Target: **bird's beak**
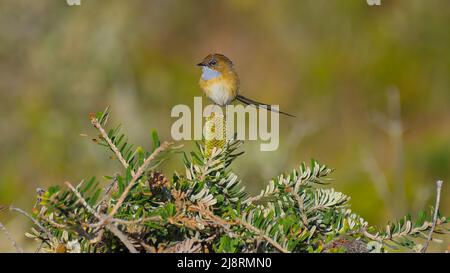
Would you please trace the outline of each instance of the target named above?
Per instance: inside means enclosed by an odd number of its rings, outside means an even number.
[[[201,62],[196,65],[198,66],[205,66],[206,65],[205,62]]]

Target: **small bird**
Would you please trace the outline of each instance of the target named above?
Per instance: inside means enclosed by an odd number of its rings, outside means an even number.
[[[210,99],[216,104],[220,106],[225,106],[236,100],[248,105],[253,105],[257,107],[262,107],[274,112],[277,112],[292,117],[296,116],[271,108],[270,104],[261,103],[245,97],[239,94],[240,82],[239,77],[234,68],[233,62],[225,56],[221,54],[210,54],[204,58],[202,62],[198,63],[197,65],[202,67],[202,74],[199,83],[202,90],[206,95]]]

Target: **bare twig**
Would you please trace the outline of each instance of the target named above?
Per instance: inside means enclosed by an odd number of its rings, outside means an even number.
[[[155,150],[150,156],[146,158],[142,165],[138,168],[137,172],[133,175],[131,180],[128,185],[125,189],[115,205],[108,216],[109,219],[113,217],[115,215],[127,196],[131,189],[143,174],[148,166],[158,155],[160,153],[166,149],[172,144],[168,142],[163,142],[161,146],[156,149]]]
[[[197,211],[201,214],[209,218],[224,228],[225,230],[230,231],[230,226],[235,225],[239,225],[257,234],[262,238],[281,252],[284,253],[288,253],[290,252],[278,243],[268,236],[262,231],[250,224],[238,218],[235,219],[234,222],[229,222],[214,214],[209,210],[201,206],[192,206],[191,209]]]
[[[102,219],[103,217],[98,213],[89,205],[76,188],[72,186],[70,182],[67,181],[63,183],[74,193],[85,208],[92,214],[97,218],[98,218]]]
[[[422,250],[422,253],[425,253],[428,247],[431,240],[432,240],[432,236],[435,228],[438,216],[439,207],[440,201],[440,197],[443,181],[440,180],[436,182],[436,201],[434,211],[432,226],[429,233],[427,240]]]
[[[57,223],[57,222],[53,220],[53,213],[52,213],[47,217],[46,218],[45,214],[47,211],[47,209],[42,208],[39,213],[36,217],[43,220],[53,226],[57,228],[63,228],[63,229],[67,227],[65,224]]]
[[[89,207],[85,201],[84,201],[83,205],[93,214],[99,219],[99,222],[93,225],[101,227],[101,226],[106,225],[127,247],[131,252],[137,252],[134,247],[120,231],[117,227],[110,223],[114,222],[118,223],[122,222],[122,224],[126,223],[126,220],[116,219],[112,219],[117,212],[123,203],[128,194],[132,188],[138,180],[143,174],[150,163],[152,161],[156,158],[157,155],[172,144],[165,141],[161,146],[156,149],[144,162],[138,169],[137,171],[131,170],[132,179],[131,180],[126,188],[111,211],[110,214],[105,217],[99,215],[96,211]],[[106,142],[110,148],[114,153],[125,169],[129,168],[129,165],[113,142],[109,137],[107,133],[100,123],[97,118],[91,118],[91,122],[96,129],[98,129],[102,137]],[[84,200],[79,193],[77,194],[77,191],[74,191],[80,200]]]
[[[160,221],[161,219],[161,217],[159,216],[152,216],[154,217],[139,218],[141,219],[133,220],[129,220],[131,221],[120,219],[114,218],[111,220],[112,222],[124,225],[129,225],[138,224],[143,222],[154,221]]]
[[[94,207],[97,211],[101,210],[102,206],[104,203],[108,204],[111,199],[114,192],[114,188],[116,187],[117,183],[117,178],[119,174],[115,174],[112,182],[108,185],[104,191],[104,195],[97,203]]]
[[[39,253],[39,252],[44,244],[44,240],[43,242],[42,240],[38,247],[35,251],[35,253]]]
[[[257,196],[250,197],[244,200],[242,204],[250,204],[254,203],[258,201],[264,197],[265,196],[261,194],[259,195],[255,195]]]
[[[301,219],[303,223],[306,228],[308,227],[308,219],[305,210],[304,202],[303,198],[292,189],[292,191],[291,192],[295,199],[298,204],[300,212]]]
[[[51,225],[57,228],[61,228],[63,229],[67,227],[66,225],[58,223],[51,219],[43,216],[44,215],[40,215],[39,218],[42,219],[47,222]]]
[[[363,228],[360,232],[366,237],[374,241],[382,242],[388,240],[394,241],[395,240],[402,237],[407,235],[412,236],[416,234],[423,234],[423,232],[429,230],[433,225],[433,223],[425,221],[422,226],[417,227],[413,228],[411,221],[407,220],[404,229],[395,233],[390,233],[390,228],[388,225],[386,228],[386,234],[381,234],[377,232],[376,234],[371,234],[371,233],[367,231],[367,228]],[[436,224],[434,225],[441,225],[444,221],[436,217]]]
[[[255,233],[259,235],[270,244],[283,253],[290,253],[290,252],[278,243],[264,233],[264,232],[250,224],[238,218],[234,221],[238,224]]]
[[[13,207],[15,206],[10,206],[9,209],[11,211],[15,211],[19,213],[20,213],[25,216],[29,219],[37,226],[46,234],[48,238],[52,238],[53,237],[51,233],[35,219],[32,217],[26,212],[19,208]]]
[[[107,133],[103,127],[102,127],[97,118],[91,118],[91,122],[96,129],[98,129],[102,137],[107,143],[110,148],[114,153],[120,162],[124,167],[126,169],[127,169],[129,165],[122,155],[118,148],[115,145],[109,137]],[[134,170],[131,170],[131,175],[134,176]]]
[[[121,232],[114,224],[110,224],[105,226],[117,237],[121,240],[123,244],[127,247],[131,254],[132,253],[138,253],[138,252],[131,242],[129,240],[126,235]]]
[[[140,241],[139,244],[144,248],[147,253],[154,253],[156,252],[156,248],[151,246],[146,243],[142,241]]]
[[[190,238],[177,243],[177,244],[171,247],[165,249],[161,252],[168,253],[199,253],[201,250],[201,245],[196,238]]]
[[[18,251],[16,252],[23,253],[23,250],[13,238],[9,231],[8,231],[4,225],[0,222],[0,230],[2,230],[5,234],[8,240],[12,243],[13,247]]]
[[[201,215],[209,219],[215,223],[217,225],[222,227],[226,232],[231,233],[232,233],[230,226],[234,224],[232,223],[231,223],[214,214],[214,213],[207,209],[203,206],[201,205],[197,205],[199,206],[192,206],[189,208],[190,210],[199,212]]]
[[[138,252],[125,235],[113,224],[106,224],[105,226],[118,238],[122,241],[122,242],[128,249],[131,253],[136,253]],[[105,217],[96,212],[86,201],[81,195],[70,183],[66,181],[65,183],[68,188],[75,194],[86,209],[97,218],[101,222],[105,223]]]
[[[89,241],[91,244],[95,244],[101,241],[102,238],[104,233],[104,229],[100,229],[102,230],[99,230],[97,236],[92,239]]]

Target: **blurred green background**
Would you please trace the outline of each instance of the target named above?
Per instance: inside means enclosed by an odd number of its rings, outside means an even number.
[[[335,168],[333,187],[352,197],[352,208],[372,224],[382,225],[390,219],[429,208],[434,202],[436,179],[445,180],[440,211],[448,215],[450,204],[450,76],[450,2],[446,0],[381,0],[382,6],[372,8],[363,0],[252,1],[248,0],[211,1],[197,0],[119,1],[81,0],[81,6],[68,6],[65,1],[0,0],[0,204],[13,204],[29,211],[34,203],[36,188],[110,174],[119,169],[119,165],[90,140],[97,134],[89,123],[88,114],[110,106],[112,111],[111,124],[122,123],[132,143],[149,147],[151,130],[156,128],[162,139],[170,139],[170,131],[174,118],[170,117],[171,108],[177,104],[193,105],[193,97],[202,95],[198,85],[200,70],[194,65],[210,52],[224,53],[233,60],[241,79],[241,93],[251,98],[280,106],[282,110],[296,114],[296,119],[280,117],[280,148],[273,152],[259,152],[259,142],[245,142],[245,154],[234,163],[234,171],[241,177],[250,193],[257,193],[271,177],[296,167],[302,161],[314,158]],[[22,235],[31,224],[21,216],[1,211],[0,220],[12,232],[15,239],[30,251],[34,245]],[[174,158],[163,166],[165,171],[182,170],[181,158]],[[4,234],[0,232],[0,251],[14,251]],[[444,244],[433,247],[440,251],[447,250],[448,238]],[[192,143],[186,142],[185,151],[192,149]]]

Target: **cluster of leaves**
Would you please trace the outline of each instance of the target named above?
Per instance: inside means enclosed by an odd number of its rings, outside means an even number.
[[[205,151],[209,143],[199,142],[197,151],[184,155],[185,170],[183,174],[174,173],[171,177],[156,170],[157,165],[179,148],[161,144],[156,133],[153,134],[153,148],[146,153],[141,147],[134,148],[120,131],[120,127],[104,131],[110,112],[106,111],[91,117],[92,124],[101,132],[97,143],[110,149],[124,167],[114,175],[104,177],[108,182],[105,188],[100,187],[100,181],[95,178],[83,181],[74,187],[67,183],[68,188],[52,187],[40,193],[32,215],[37,223],[26,236],[41,241],[42,251],[57,252],[227,252],[381,252],[402,247],[420,250],[417,238],[425,236],[432,226],[431,214],[421,213],[414,224],[409,216],[382,229],[369,226],[367,222],[349,209],[349,197],[328,187],[330,168],[314,160],[308,164],[302,163],[299,168],[274,178],[258,196],[248,196],[237,175],[232,172],[230,165],[243,152],[238,152],[241,142],[231,140],[223,147]],[[439,216],[434,232],[447,232],[447,218]]]

